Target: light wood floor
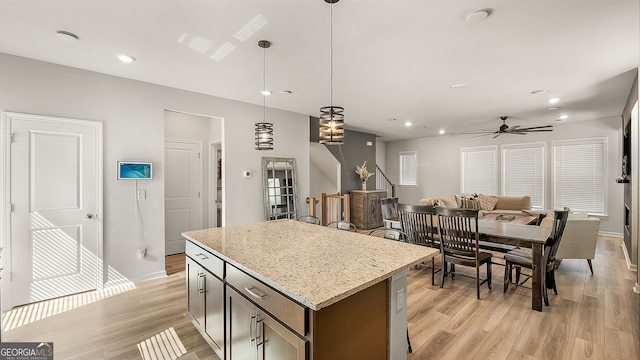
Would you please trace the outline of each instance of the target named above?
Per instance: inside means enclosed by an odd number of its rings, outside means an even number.
[[[592,277],[585,260],[564,260],[557,272],[559,295],[550,294],[551,305],[540,312],[530,310],[530,290],[522,288],[511,289],[506,295],[502,293],[503,267],[494,266],[494,289],[491,293],[483,286],[480,300],[475,299],[475,280],[462,277],[446,281],[444,289],[431,285],[430,269],[412,270],[409,275],[408,304],[409,330],[414,351],[408,359],[628,359],[637,360],[640,355],[640,296],[632,292],[636,274],[627,270],[619,238],[600,237]],[[180,360],[218,359],[185,316],[184,255],[167,257],[168,277],[137,284],[136,288],[62,313],[16,327],[4,333],[3,341],[54,341],[55,360],[74,359],[141,359],[137,344],[173,326],[188,352]]]

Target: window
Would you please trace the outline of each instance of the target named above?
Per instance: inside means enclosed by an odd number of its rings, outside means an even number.
[[[489,147],[465,148],[461,148],[461,193],[468,193],[497,194],[496,169],[497,171],[496,158],[497,149],[494,145]]]
[[[399,157],[400,171],[400,178],[399,185],[417,185],[417,151],[411,151],[409,152],[400,152]]]
[[[606,215],[606,181],[606,155],[607,143],[606,138],[596,138],[580,140],[553,142],[553,207],[557,209],[568,207],[573,211],[587,212],[591,214]]]
[[[528,195],[531,199],[531,205],[533,209],[544,209],[545,185],[544,163],[545,153],[545,147],[544,143],[532,143],[530,144],[506,145],[502,146],[502,194],[506,196],[523,196]]]

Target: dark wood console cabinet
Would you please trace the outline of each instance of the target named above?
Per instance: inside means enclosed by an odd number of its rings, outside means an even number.
[[[370,191],[360,190],[352,190],[350,193],[350,221],[359,229],[371,229],[383,226],[380,200],[387,197],[387,190],[374,190]]]

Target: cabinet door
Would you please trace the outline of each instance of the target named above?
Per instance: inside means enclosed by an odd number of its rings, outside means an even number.
[[[256,343],[255,335],[258,310],[255,306],[234,290],[227,286],[226,290],[227,292],[227,349],[228,360],[251,360],[257,358]]]
[[[186,282],[187,290],[187,310],[196,324],[196,326],[202,327],[204,324],[204,277],[205,271],[200,265],[188,257],[186,257],[186,274],[187,284]]]
[[[294,333],[286,328],[267,314],[261,313],[257,321],[257,328],[256,335],[259,355],[258,359],[265,360],[303,360],[307,359],[307,342],[299,337]]]
[[[214,350],[220,358],[224,358],[224,329],[225,325],[224,316],[224,304],[225,300],[224,295],[224,285],[222,281],[209,272],[206,272],[205,281],[205,332],[214,343]]]

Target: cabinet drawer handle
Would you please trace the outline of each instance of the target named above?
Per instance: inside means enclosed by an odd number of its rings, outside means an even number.
[[[197,256],[202,260],[206,260],[210,258],[208,257],[202,253],[199,253],[195,255]]]
[[[258,299],[262,299],[267,295],[265,294],[260,294],[254,291],[257,291],[253,288],[255,287],[249,287],[251,288],[245,287],[244,288],[249,294]]]
[[[255,320],[257,316],[252,313],[251,312],[250,323],[250,344],[253,345],[253,342],[257,339],[255,339],[253,334],[254,330],[254,320]]]

